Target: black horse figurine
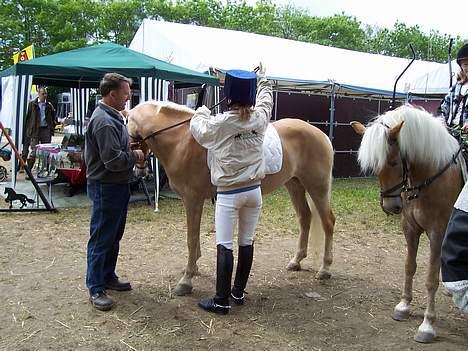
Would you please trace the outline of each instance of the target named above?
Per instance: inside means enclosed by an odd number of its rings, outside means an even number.
[[[5,187],[4,195],[5,194],[7,194],[5,201],[10,203],[9,208],[9,209],[13,209],[12,208],[13,201],[17,201],[16,200],[21,202],[21,209],[28,205],[27,204],[27,203],[31,203],[31,204],[35,203],[35,201],[31,199],[29,199],[26,195],[22,194],[17,194],[14,190],[14,189],[7,187]]]

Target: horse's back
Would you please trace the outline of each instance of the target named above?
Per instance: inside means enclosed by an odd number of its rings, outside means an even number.
[[[294,178],[298,179],[309,190],[313,187],[321,190],[318,191],[328,192],[332,173],[333,163],[333,149],[327,136],[319,129],[299,119],[282,119],[272,123],[280,137],[283,153],[283,160],[280,172],[267,176],[262,183],[262,191],[266,193],[271,191]]]
[[[281,140],[283,148],[283,153],[291,157],[298,156],[307,158],[309,162],[314,162],[314,160],[323,167],[332,167],[334,152],[330,141],[327,135],[318,128],[300,119],[286,118],[274,122],[273,125],[277,130]]]

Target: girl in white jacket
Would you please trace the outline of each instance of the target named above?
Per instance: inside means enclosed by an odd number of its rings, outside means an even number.
[[[244,292],[249,276],[253,259],[253,244],[255,231],[262,205],[260,182],[264,177],[263,140],[270,119],[273,105],[271,84],[266,80],[264,67],[260,64],[257,74],[248,71],[234,70],[226,72],[224,92],[229,110],[224,113],[211,116],[210,110],[204,106],[197,110],[190,123],[192,134],[198,143],[209,150],[210,154],[209,160],[211,173],[211,181],[217,188],[217,197],[215,218],[216,230],[217,264],[216,294],[213,298],[200,301],[198,306],[210,312],[227,314],[230,308],[229,297],[238,305],[244,304]],[[233,236],[236,225],[238,225],[238,261],[234,285],[231,292],[231,282],[233,267]]]

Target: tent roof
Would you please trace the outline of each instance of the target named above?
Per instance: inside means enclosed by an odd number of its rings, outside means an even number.
[[[268,78],[276,80],[278,87],[290,90],[329,90],[334,83],[339,93],[366,95],[392,95],[395,80],[410,61],[408,59],[398,58],[334,48],[320,45],[243,32],[144,19],[131,43],[130,48],[157,58],[201,72],[205,72],[212,68],[223,71],[234,68],[251,70],[261,61],[266,65]],[[406,93],[405,82],[430,69],[438,67],[438,63],[416,60],[398,83],[397,92]]]
[[[446,95],[448,92],[450,84],[450,75],[449,62],[434,69],[428,71],[416,78],[410,83],[409,92],[416,95],[422,95],[429,96],[427,95],[437,96]],[[456,80],[456,75],[460,68],[455,59],[451,62],[452,70],[452,74],[453,78],[452,85]]]
[[[17,75],[34,75],[34,83],[40,83],[49,85],[79,87],[97,87],[103,75],[109,72],[116,72],[132,78],[138,83],[138,77],[152,77],[186,83],[200,84],[207,83],[213,85],[218,85],[218,78],[168,63],[113,43],[105,43],[88,47],[68,51],[50,55],[19,63],[1,72],[0,76]]]

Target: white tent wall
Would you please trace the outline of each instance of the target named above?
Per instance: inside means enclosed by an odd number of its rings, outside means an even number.
[[[443,96],[447,94],[450,86],[450,71],[449,62],[434,69],[425,72],[409,83],[409,93],[417,95],[433,95]],[[451,61],[452,75],[452,84],[456,83],[456,76],[460,69],[459,65],[457,64],[456,60]]]
[[[82,135],[84,131],[85,120],[87,113],[88,106],[90,94],[90,89],[86,88],[87,89],[83,89],[71,88],[72,104],[72,112],[73,118],[75,123],[76,133]]]
[[[0,113],[0,119],[4,127],[10,129],[11,137],[17,149],[21,152],[24,129],[24,121],[27,111],[30,95],[33,77],[29,75],[24,76],[10,76],[2,78],[2,99]],[[16,154],[12,151],[11,164],[12,173],[11,178],[11,186],[15,188],[16,182],[16,171],[17,159]],[[6,140],[2,138],[2,143],[6,142]]]
[[[265,63],[269,78],[274,79],[279,86],[303,89],[307,88],[316,89],[323,85],[329,90],[332,83],[340,87],[336,92],[353,91],[368,95],[370,90],[388,94],[392,93],[395,80],[408,63],[408,59],[391,57],[323,46],[314,44],[229,30],[145,19],[140,26],[131,43],[130,48],[162,60],[201,72],[205,72],[212,68],[224,70],[234,68],[251,70],[261,61]],[[406,84],[422,74],[441,65],[433,62],[416,60],[397,86],[397,92],[404,93],[407,89]]]

